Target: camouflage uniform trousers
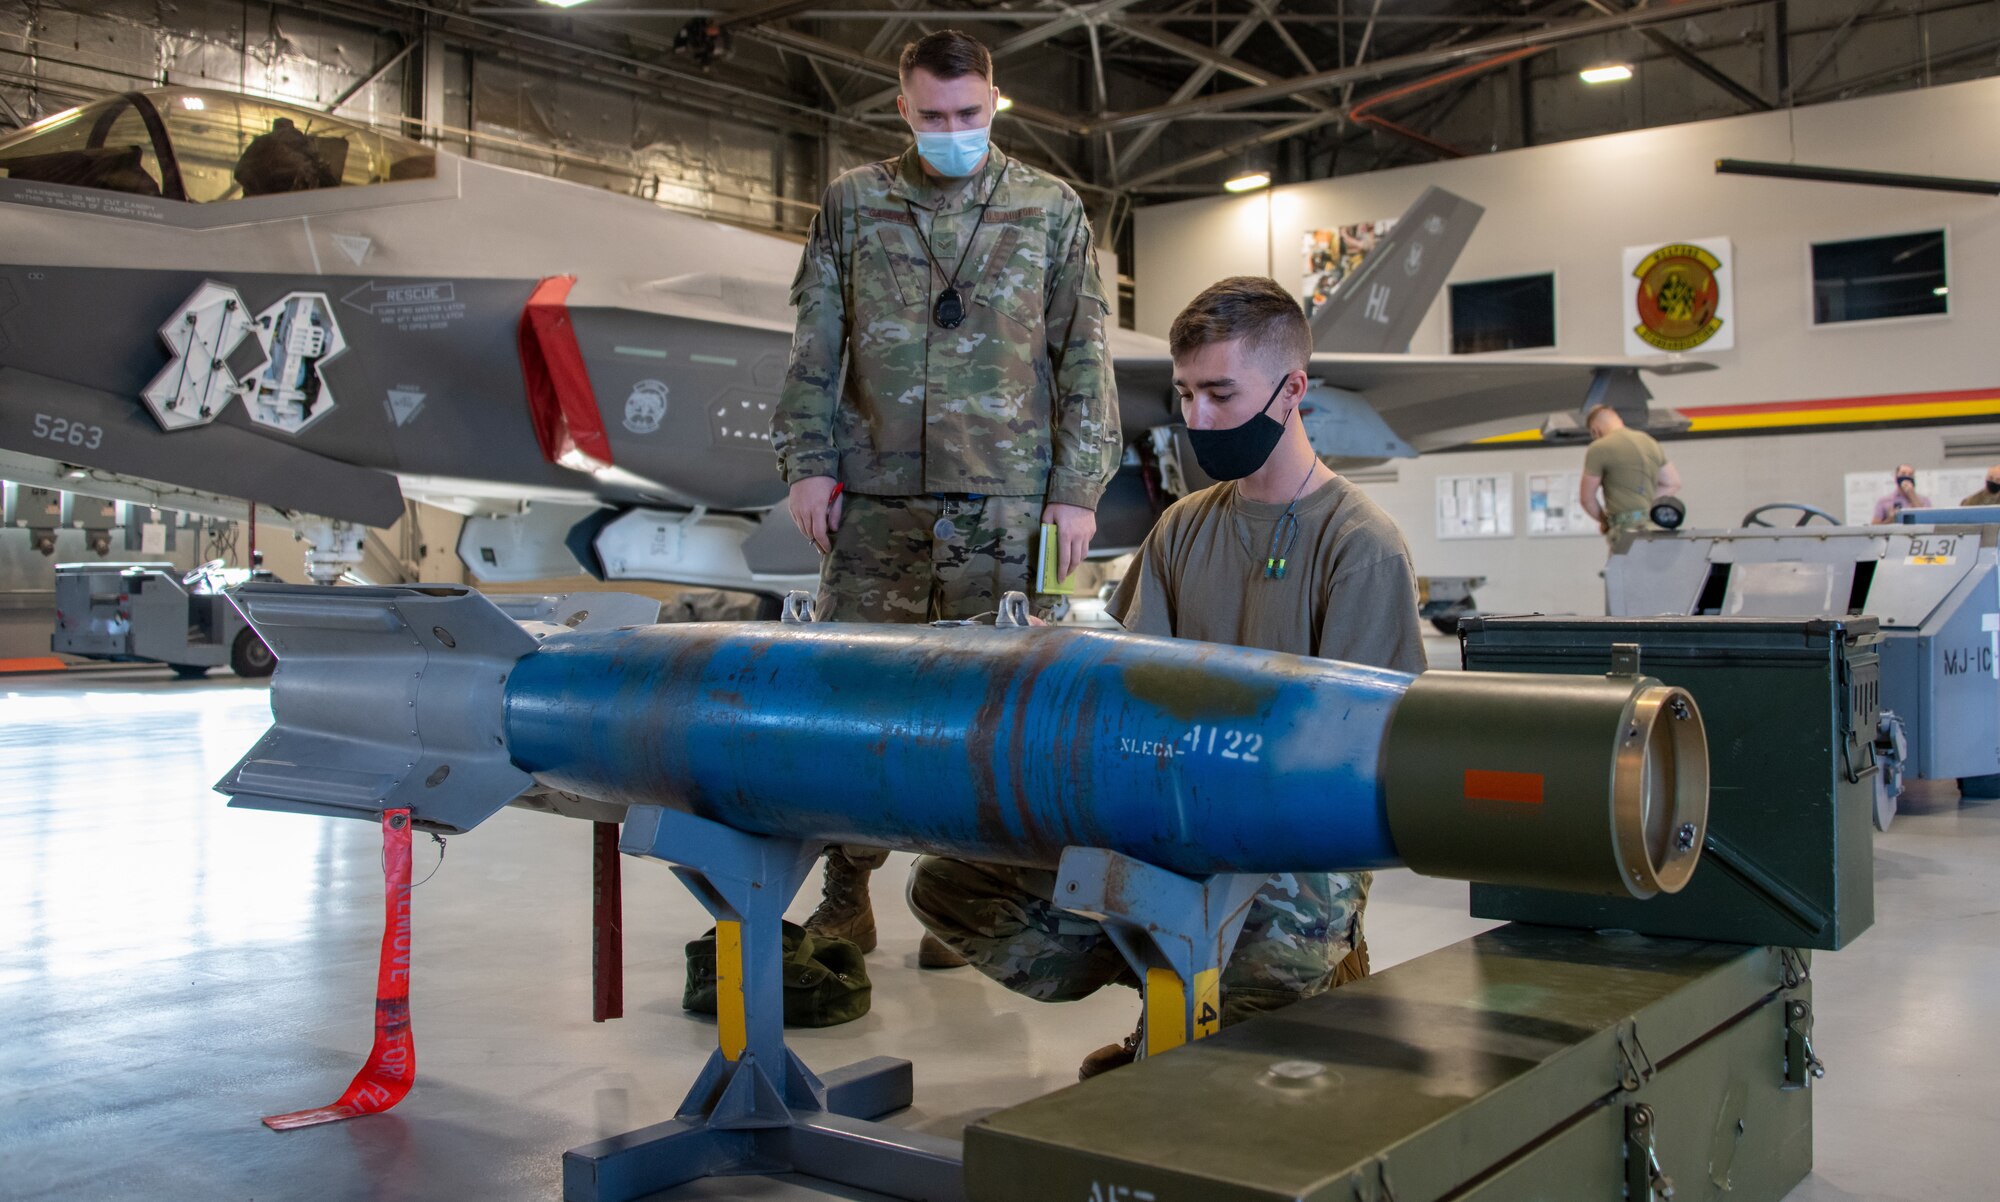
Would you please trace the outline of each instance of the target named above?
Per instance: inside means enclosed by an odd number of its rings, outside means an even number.
[[[1013,991],[1036,1000],[1054,1002],[1080,999],[1111,983],[1138,986],[1136,977],[1099,923],[1060,909],[1052,901],[1057,875],[1052,871],[924,856],[915,863],[908,886],[909,906],[926,928],[982,972]],[[1245,925],[1221,977],[1223,1026],[1285,1006],[1368,974],[1362,919],[1372,874],[1285,874],[1273,875],[1254,897]]]
[[[1620,537],[1625,531],[1641,531],[1658,528],[1651,523],[1648,513],[1644,511],[1637,511],[1607,516],[1603,535],[1608,549],[1615,548]]]
[[[1044,501],[1040,496],[970,496],[954,495],[882,496],[845,492],[840,527],[833,533],[831,553],[823,560],[815,620],[893,623],[914,623],[971,618],[997,611],[1004,592],[1029,590]],[[856,845],[837,845],[833,850],[861,868],[879,868],[886,860],[887,850]]]
[[[821,621],[912,623],[971,618],[996,612],[1003,594],[1009,591],[1029,592],[1044,500],[1039,496],[972,496],[954,495],[880,496],[846,492],[840,526],[833,534],[831,552],[823,560],[816,616]]]

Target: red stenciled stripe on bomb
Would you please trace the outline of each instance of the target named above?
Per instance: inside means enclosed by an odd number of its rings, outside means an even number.
[[[1463,793],[1467,801],[1490,801],[1538,805],[1544,802],[1544,774],[1493,770],[1466,770],[1463,775]]]

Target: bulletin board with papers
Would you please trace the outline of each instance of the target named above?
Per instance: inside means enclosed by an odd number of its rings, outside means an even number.
[[[1583,510],[1579,499],[1581,480],[1581,471],[1533,473],[1527,474],[1527,532],[1530,537],[1574,536],[1594,536],[1600,533],[1597,520]]]
[[[1506,538],[1513,536],[1512,473],[1439,477],[1436,482],[1436,536],[1441,539]]]

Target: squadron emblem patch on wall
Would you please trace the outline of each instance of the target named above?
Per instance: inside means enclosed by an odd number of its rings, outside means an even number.
[[[1733,291],[1730,275],[1731,253],[1727,239],[1707,239],[1625,249],[1625,317],[1627,354],[1641,355],[1661,352],[1718,351],[1734,346]]]

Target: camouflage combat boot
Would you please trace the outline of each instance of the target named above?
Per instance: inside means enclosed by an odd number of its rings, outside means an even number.
[[[819,905],[802,925],[810,931],[851,941],[865,953],[873,951],[877,945],[877,932],[869,892],[869,880],[875,865],[858,863],[838,847],[829,847],[825,856],[823,896]]]
[[[1080,1064],[1078,1077],[1082,1081],[1134,1062],[1143,1039],[1144,1025],[1143,1010],[1138,1025],[1133,1032],[1120,1043],[1107,1045],[1087,1055]]]

